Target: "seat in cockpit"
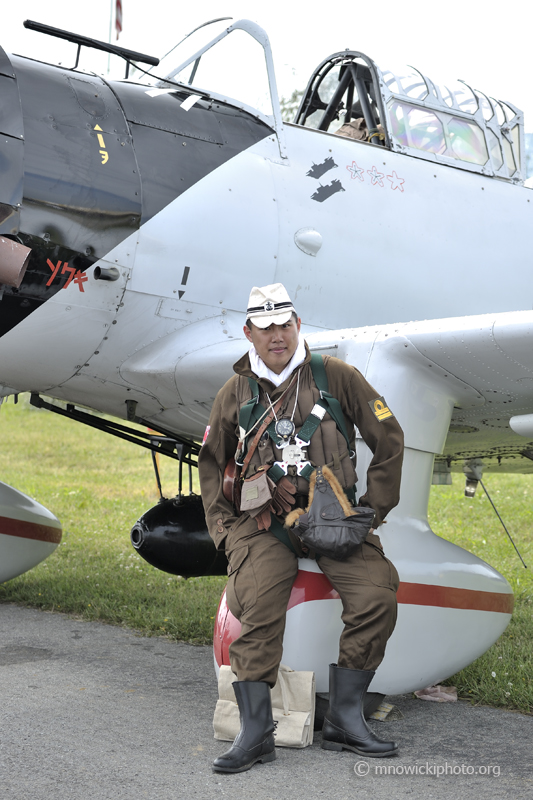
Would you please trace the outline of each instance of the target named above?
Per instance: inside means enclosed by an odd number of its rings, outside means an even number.
[[[367,123],[364,116],[360,101],[358,100],[353,104],[350,115],[351,118],[335,131],[336,134],[359,141],[371,141],[377,138],[383,140],[384,138],[384,130],[382,125],[378,122],[372,135],[369,135],[369,131]],[[376,107],[373,107],[374,119],[379,120],[379,116]]]

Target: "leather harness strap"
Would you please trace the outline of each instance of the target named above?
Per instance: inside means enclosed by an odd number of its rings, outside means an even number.
[[[241,478],[244,478],[251,459],[256,449],[261,437],[270,424],[274,419],[282,404],[284,398],[283,395],[273,407],[271,412],[267,416],[258,430],[254,438],[248,448],[246,456],[242,465]]]

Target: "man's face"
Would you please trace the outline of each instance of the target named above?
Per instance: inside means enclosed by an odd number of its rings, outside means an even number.
[[[265,329],[260,328],[253,324],[250,330],[245,324],[243,329],[247,339],[253,344],[259,356],[270,370],[279,375],[287,365],[296,351],[301,323],[300,317],[296,321],[292,315],[289,321],[281,325],[273,324]]]

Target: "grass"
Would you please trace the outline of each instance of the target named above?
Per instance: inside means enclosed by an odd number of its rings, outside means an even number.
[[[10,400],[1,407],[0,420],[3,446],[0,450],[0,479],[39,500],[63,522],[63,540],[52,556],[31,571],[0,586],[0,602],[14,602],[133,628],[147,635],[161,635],[197,644],[211,643],[217,605],[225,583],[224,577],[184,579],[164,573],[148,565],[132,548],[128,533],[138,517],[159,500],[149,451],[28,405],[28,398],[22,395],[17,406]],[[525,570],[480,487],[474,499],[464,499],[462,476],[454,476],[455,485],[432,487],[428,516],[435,532],[465,548],[496,567],[510,582],[516,594],[515,614],[507,630],[486,654],[446,682],[457,686],[459,696],[475,702],[528,712],[533,711],[533,659],[531,643],[533,638],[533,508],[533,476],[487,475],[485,484],[530,569]],[[164,495],[173,496],[177,486],[177,464],[168,459],[160,460]]]
[[[533,475],[487,474],[483,482],[528,567],[525,569],[480,485],[473,499],[464,498],[464,481],[461,475],[454,475],[454,485],[432,487],[429,506],[429,519],[433,529],[441,536],[468,550],[495,567],[510,583],[515,594],[515,606],[511,623],[496,643],[481,657],[445,682],[457,686],[459,696],[477,703],[516,709],[525,712],[533,712],[533,590]]]
[[[4,445],[0,450],[0,479],[33,497],[53,512],[61,520],[64,538],[52,556],[29,572],[0,586],[0,602],[17,602],[48,610],[71,613],[88,620],[98,620],[135,628],[147,635],[167,635],[175,639],[200,644],[212,642],[213,622],[225,579],[218,577],[184,579],[164,573],[147,564],[130,545],[129,532],[136,520],[159,499],[149,451],[43,410],[33,409],[24,395],[18,404],[4,403],[0,412],[0,428]],[[178,489],[177,463],[167,458],[160,463],[164,494],[172,497]]]

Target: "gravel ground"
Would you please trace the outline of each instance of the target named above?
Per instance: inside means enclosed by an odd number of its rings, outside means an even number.
[[[416,700],[411,696],[386,698],[396,706],[391,719],[373,724],[380,735],[400,742],[399,756],[387,759],[364,759],[344,750],[341,754],[321,750],[319,732],[312,746],[303,750],[277,749],[277,760],[236,776],[212,773],[211,761],[227,747],[212,737],[212,719],[217,693],[211,649],[140,636],[133,631],[7,604],[0,606],[0,786],[2,800],[174,800],[180,798],[251,800],[313,800],[318,797],[339,800],[399,800],[403,798],[505,799],[533,798],[533,717],[464,703],[440,704]]]

